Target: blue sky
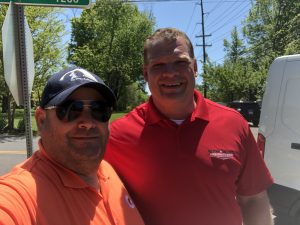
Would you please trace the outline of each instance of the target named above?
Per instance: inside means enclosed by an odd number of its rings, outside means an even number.
[[[240,30],[242,26],[241,21],[245,19],[251,7],[251,0],[203,0],[204,11],[205,15],[204,14],[205,34],[211,34],[211,36],[206,38],[206,44],[213,46],[207,47],[206,50],[210,60],[218,64],[222,63],[224,56],[223,40],[225,39],[230,40],[230,34],[234,26],[237,26],[238,30]],[[202,65],[201,60],[203,60],[203,52],[202,47],[197,47],[196,45],[202,44],[202,38],[196,38],[196,35],[202,35],[201,22],[201,13],[200,0],[190,0],[184,1],[180,0],[176,1],[171,1],[157,2],[160,0],[152,1],[146,2],[146,1],[135,3],[141,11],[148,11],[152,13],[156,20],[156,24],[155,28],[168,27],[175,27],[187,33],[193,43],[196,57],[198,62],[198,69],[200,74],[202,71]],[[68,9],[69,13],[67,14],[70,16],[75,15],[79,15],[81,10],[77,9]],[[197,83],[201,83],[201,78],[198,78]]]

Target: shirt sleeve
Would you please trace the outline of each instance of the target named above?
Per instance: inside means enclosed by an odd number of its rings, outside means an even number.
[[[25,202],[24,202],[22,197],[18,194],[18,192],[14,187],[4,183],[0,180],[0,225],[16,225],[31,224],[31,222],[29,214],[27,210]]]
[[[269,187],[273,183],[273,179],[270,173],[258,148],[257,144],[249,127],[248,126],[248,131],[242,147],[244,152],[244,154],[242,170],[237,182],[237,193],[240,195],[248,196],[257,194],[263,191]]]
[[[0,207],[0,225],[17,225],[17,224],[12,218],[5,210]]]

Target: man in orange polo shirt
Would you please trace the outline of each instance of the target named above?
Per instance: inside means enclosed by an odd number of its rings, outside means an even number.
[[[144,224],[134,204],[116,173],[108,163],[102,160],[104,154],[109,133],[108,123],[115,101],[115,96],[99,77],[82,68],[72,67],[53,75],[45,86],[40,107],[36,109],[35,116],[39,133],[41,137],[38,150],[29,159],[17,166],[9,173],[0,178],[0,224],[11,225],[28,225],[32,224],[55,225],[85,225],[89,224],[102,225],[119,225],[126,224],[135,225]]]

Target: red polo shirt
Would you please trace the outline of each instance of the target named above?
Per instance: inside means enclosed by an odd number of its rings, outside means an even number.
[[[78,175],[54,162],[50,159],[43,149],[34,153],[34,155],[23,163],[14,168],[12,172],[0,178],[0,224],[3,225],[118,225],[140,225],[144,224],[138,212],[119,178],[111,166],[105,161],[101,162],[98,174],[101,188],[101,193],[97,191],[80,179]]]
[[[146,224],[157,225],[197,225],[201,224],[208,225],[242,225],[242,217],[240,209],[236,199],[236,195],[254,195],[266,189],[273,181],[258,150],[255,140],[247,123],[240,114],[233,110],[203,98],[199,92],[195,90],[195,98],[198,105],[192,114],[180,126],[165,117],[155,108],[152,99],[136,108],[127,115],[113,122],[110,127],[111,133],[105,158],[112,164],[127,186]]]

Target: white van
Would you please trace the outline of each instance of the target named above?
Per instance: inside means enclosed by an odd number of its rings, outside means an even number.
[[[258,144],[270,171],[275,180],[276,184],[271,187],[269,191],[270,200],[275,212],[276,219],[275,220],[276,224],[293,225],[300,225],[300,54],[280,57],[274,60],[270,67],[265,92],[263,98],[260,119],[258,139]]]

